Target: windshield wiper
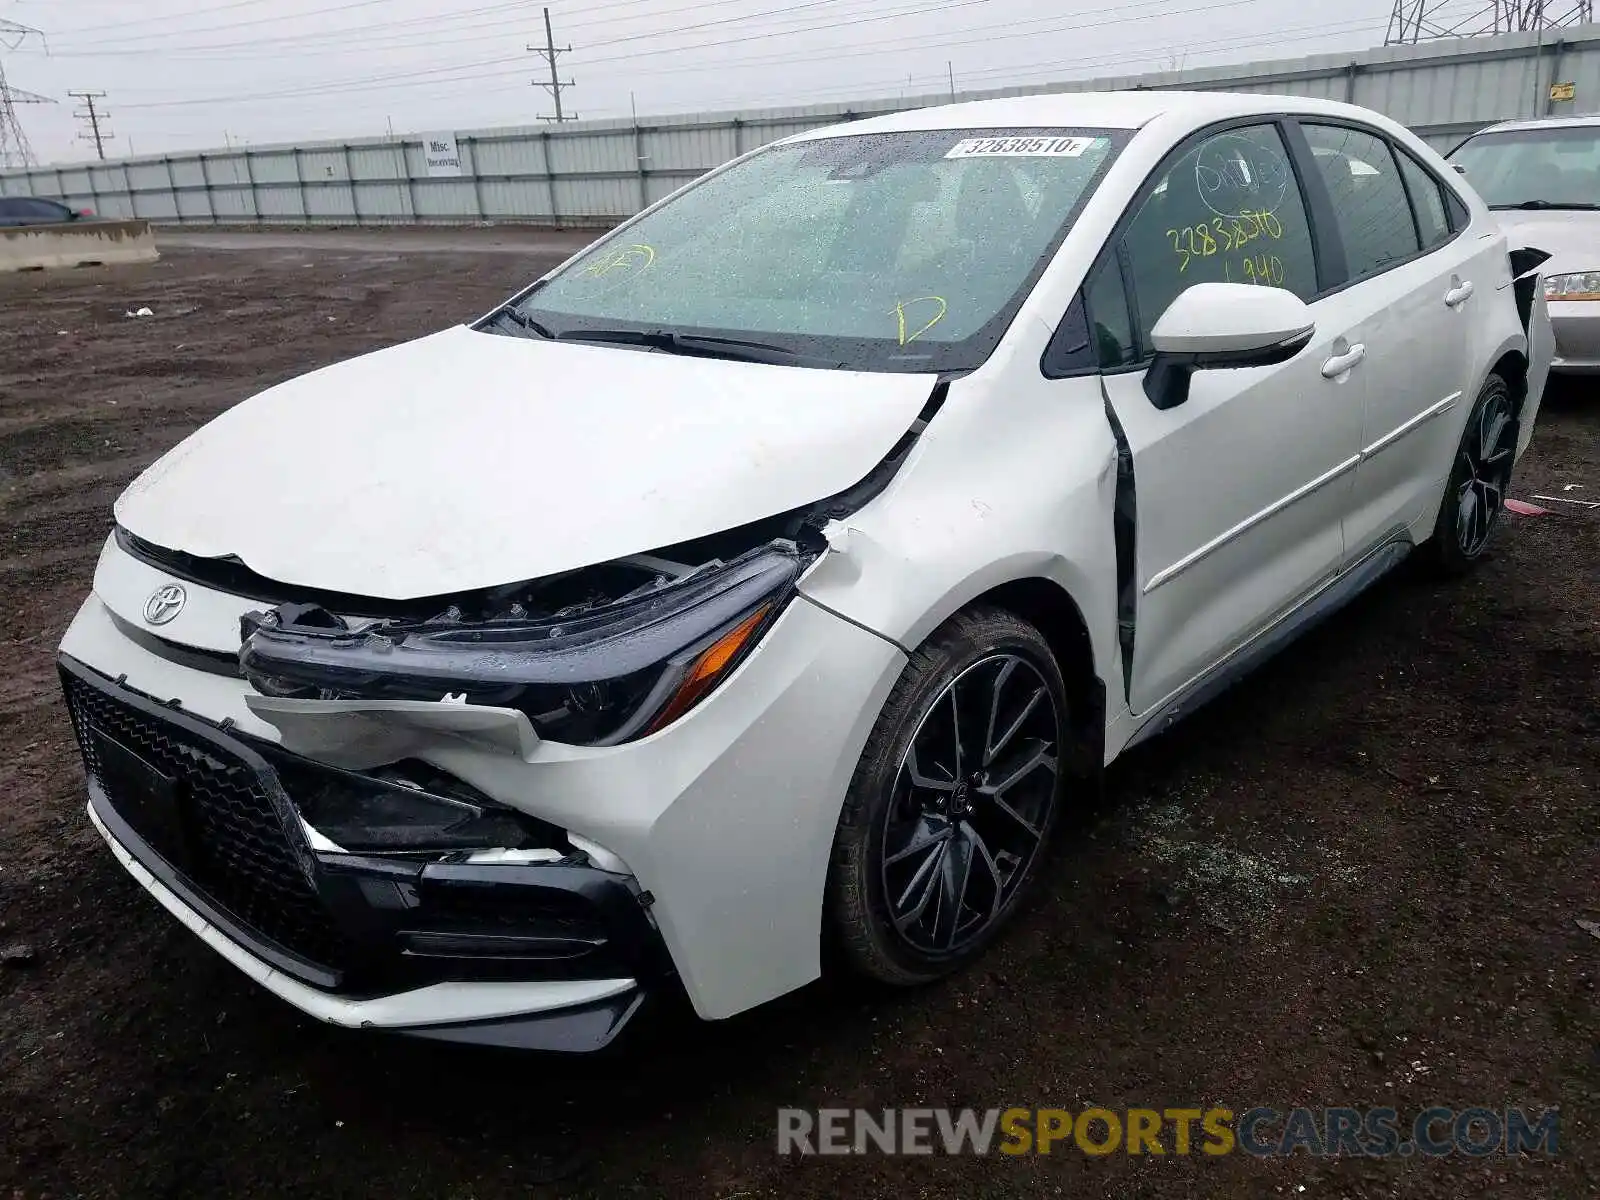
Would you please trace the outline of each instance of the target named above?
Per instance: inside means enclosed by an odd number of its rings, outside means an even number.
[[[728,359],[738,361],[795,363],[824,361],[778,345],[751,340],[675,332],[670,330],[601,329],[569,329],[558,335],[560,340],[581,341],[638,346],[675,354]]]
[[[1531,199],[1520,202],[1508,204],[1492,204],[1487,207],[1496,210],[1579,210],[1579,211],[1600,209],[1600,203],[1579,201],[1569,202],[1552,201],[1540,199]]]
[[[518,329],[545,339],[553,339],[557,336],[546,326],[523,313],[513,306],[509,306],[496,313],[492,319],[508,321]]]

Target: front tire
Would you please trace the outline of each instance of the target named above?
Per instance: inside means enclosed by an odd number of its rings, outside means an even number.
[[[1429,546],[1432,563],[1439,572],[1448,576],[1461,576],[1485,553],[1502,511],[1514,464],[1517,424],[1508,384],[1500,375],[1490,375],[1477,397],[1454,458]]]
[[[913,654],[868,740],[844,802],[825,897],[830,923],[849,966],[873,980],[903,986],[925,983],[956,970],[979,956],[1009,919],[1036,876],[1061,807],[1070,727],[1063,679],[1047,642],[1035,627],[1004,610],[979,606],[956,615]]]

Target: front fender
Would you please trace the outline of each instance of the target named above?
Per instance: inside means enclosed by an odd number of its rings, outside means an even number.
[[[1032,396],[1010,395],[1003,404],[985,404],[982,390],[960,397],[955,390],[888,488],[864,509],[828,527],[829,549],[800,582],[800,591],[817,604],[912,651],[957,611],[1003,584],[1034,577],[1050,580],[1070,595],[1087,625],[1097,676],[1118,678],[1119,652],[1116,636],[1116,563],[1112,521],[1116,483],[1116,452],[1096,378],[1040,381]]]

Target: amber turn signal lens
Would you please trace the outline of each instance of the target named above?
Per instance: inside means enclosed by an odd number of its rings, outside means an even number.
[[[653,733],[673,722],[708,693],[758,629],[771,609],[770,603],[757,609],[697,657],[672,698],[646,730],[646,735]]]

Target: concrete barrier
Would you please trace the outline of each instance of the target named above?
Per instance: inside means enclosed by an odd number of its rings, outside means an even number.
[[[0,228],[0,272],[87,265],[108,265],[156,261],[159,255],[149,221],[141,220],[81,221],[80,222]]]

